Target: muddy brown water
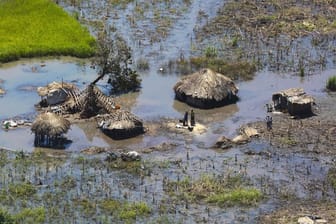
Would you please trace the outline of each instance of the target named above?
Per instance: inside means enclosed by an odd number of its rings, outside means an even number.
[[[276,91],[292,87],[303,87],[308,94],[317,97],[321,97],[326,94],[324,88],[327,78],[334,74],[336,70],[328,70],[315,75],[303,78],[289,75],[282,75],[266,72],[259,72],[253,81],[238,83],[240,100],[235,104],[209,110],[195,109],[196,119],[207,127],[207,133],[196,137],[208,147],[221,135],[234,136],[238,127],[252,121],[265,119],[266,111],[265,104],[270,102],[271,94]],[[73,82],[83,89],[86,83],[90,82],[95,76],[95,72],[89,66],[89,62],[81,61],[76,63],[74,58],[70,63],[68,59],[52,60],[48,61],[36,59],[3,65],[0,70],[0,77],[5,81],[3,85],[7,92],[0,100],[1,109],[0,116],[1,120],[14,117],[28,118],[33,121],[36,112],[34,106],[40,99],[35,89],[39,86],[43,86],[52,81],[58,81]],[[184,112],[191,109],[188,105],[175,100],[172,88],[179,78],[175,75],[161,75],[155,71],[142,75],[142,90],[135,94],[127,94],[116,99],[122,106],[125,101],[125,107],[144,120],[146,126],[146,121],[157,120],[167,117],[177,120],[183,117]],[[69,151],[78,151],[93,145],[105,147],[111,145],[122,148],[151,145],[151,138],[156,139],[161,136],[151,136],[146,135],[123,141],[113,141],[103,135],[97,128],[97,124],[93,122],[89,124],[74,124],[66,136],[73,142],[65,149]],[[28,128],[18,128],[10,131],[0,130],[0,137],[1,146],[20,150],[33,151],[33,136]],[[45,64],[42,71],[32,72],[27,69],[40,64]],[[108,88],[103,80],[98,85],[106,92]]]
[[[105,170],[107,182],[112,190],[111,195],[121,199],[120,190],[129,192],[129,201],[145,201],[154,208],[154,218],[159,216],[153,199],[154,195],[157,201],[168,198],[162,187],[163,176],[175,181],[188,176],[195,180],[203,173],[225,175],[229,173],[242,174],[267,195],[266,199],[256,207],[248,208],[222,208],[200,204],[190,205],[189,210],[183,205],[176,205],[176,212],[169,217],[185,222],[193,223],[205,220],[210,223],[254,223],[256,217],[263,213],[274,210],[279,204],[279,200],[294,195],[299,198],[323,199],[322,190],[325,176],[331,163],[331,158],[321,155],[314,156],[297,153],[281,153],[281,150],[272,148],[269,144],[260,140],[226,151],[209,149],[220,136],[234,137],[239,127],[247,123],[265,119],[266,113],[265,104],[270,102],[272,93],[286,88],[301,87],[309,94],[318,99],[327,95],[324,89],[326,81],[329,77],[336,74],[336,69],[317,71],[312,75],[301,77],[290,74],[278,74],[267,71],[259,71],[252,81],[238,82],[240,100],[235,104],[209,110],[194,109],[196,120],[207,127],[207,131],[199,136],[193,133],[181,134],[158,130],[131,139],[116,141],[109,138],[99,131],[95,122],[73,124],[66,136],[72,141],[64,151],[74,154],[91,146],[105,147],[115,150],[137,150],[159,145],[163,143],[171,143],[177,146],[167,151],[156,151],[143,155],[145,160],[156,161],[181,161],[183,169],[178,166],[173,165],[166,169],[153,169],[151,176],[145,177],[143,184],[139,184],[140,180],[124,173],[116,175]],[[151,44],[145,39],[140,47],[130,34],[128,41],[133,48],[135,57],[145,56],[149,60],[150,70],[140,73],[142,80],[142,89],[137,93],[126,94],[117,98],[117,102],[144,120],[145,126],[151,127],[152,122],[157,127],[168,118],[176,121],[183,117],[184,112],[192,108],[187,105],[174,99],[173,85],[180,79],[180,74],[170,73],[166,66],[169,59],[174,58],[182,52],[188,57],[190,42],[196,22],[197,13],[201,8],[211,17],[215,15],[215,9],[223,2],[214,0],[210,1],[193,1],[187,14],[179,18],[167,39]],[[96,77],[96,72],[90,68],[90,61],[71,58],[48,59],[44,58],[24,60],[0,65],[0,79],[5,80],[1,85],[7,92],[0,100],[0,120],[16,117],[34,119],[37,113],[34,106],[40,99],[36,91],[36,87],[45,85],[52,81],[75,82],[81,89]],[[33,146],[34,137],[28,126],[7,131],[0,129],[0,147],[31,152],[37,149]],[[120,13],[117,20],[110,16],[107,22],[114,23],[125,33],[132,31],[125,19],[132,7],[128,7]],[[244,152],[249,150],[259,152],[266,151],[271,153],[270,157],[259,155],[247,156]],[[95,11],[85,7],[85,2],[82,7],[87,17],[99,16]],[[109,92],[105,79],[97,84],[105,92]],[[88,176],[95,175],[96,170],[88,170]],[[80,176],[80,170],[74,169],[74,176]],[[160,66],[164,68],[165,74],[159,72]],[[99,4],[106,5],[103,1],[97,1],[97,9]],[[210,206],[210,215],[204,212]]]

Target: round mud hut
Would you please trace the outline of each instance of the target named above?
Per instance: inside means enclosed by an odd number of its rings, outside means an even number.
[[[51,112],[47,112],[39,115],[34,122],[31,127],[31,131],[35,133],[35,137],[34,144],[35,146],[39,146],[55,148],[64,148],[64,144],[66,143],[66,139],[62,136],[70,129],[70,122],[66,119]]]
[[[238,88],[231,79],[223,75],[224,74],[217,73],[212,70],[207,68],[186,76],[176,83],[174,87],[175,95],[176,99],[186,103],[191,106],[203,109],[209,109],[229,104],[234,103],[238,100],[237,94],[238,92]]]
[[[100,127],[103,133],[104,133],[113,139],[119,140],[120,139],[124,139],[134,137],[138,135],[143,134],[144,132],[143,122],[133,114],[130,112],[125,110],[119,109],[108,115],[107,118],[99,123],[99,127]]]

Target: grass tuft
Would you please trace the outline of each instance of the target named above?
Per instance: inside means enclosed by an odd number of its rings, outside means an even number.
[[[336,76],[334,76],[330,77],[327,81],[327,85],[326,83],[327,90],[328,89],[332,91],[336,91]]]
[[[119,201],[111,199],[107,199],[109,200],[104,200],[99,204],[101,209],[105,212],[114,214],[114,215],[118,216],[120,220],[122,220],[127,221],[134,220],[138,217],[142,217],[147,216],[151,213],[151,208],[144,202],[134,202],[132,203]]]
[[[172,197],[176,198],[180,201],[186,201],[184,200],[195,202],[201,200],[209,203],[213,203],[222,206],[233,206],[238,205],[249,206],[257,204],[263,197],[261,191],[257,189],[248,187],[245,186],[245,182],[241,176],[230,176],[226,177],[218,176],[216,177],[207,175],[203,175],[201,178],[193,182],[191,182],[189,178],[186,178],[176,182],[168,182],[168,190]]]

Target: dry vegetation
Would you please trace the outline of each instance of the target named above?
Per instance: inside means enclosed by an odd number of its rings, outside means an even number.
[[[313,73],[318,69],[323,69],[335,63],[331,56],[335,50],[334,39],[336,32],[336,21],[334,17],[336,10],[336,6],[334,1],[303,1],[299,0],[273,1],[247,1],[230,1],[224,4],[214,19],[210,20],[200,29],[196,30],[196,52],[202,51],[209,43],[217,48],[218,55],[229,60],[247,61],[258,66],[259,69],[264,68],[271,70],[286,72],[293,72],[302,76]]]

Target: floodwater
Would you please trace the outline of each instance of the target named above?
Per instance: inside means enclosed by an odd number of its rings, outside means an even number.
[[[139,28],[134,31],[126,19],[134,9],[134,5],[130,4],[127,8],[118,11],[118,17],[108,17],[106,24],[114,24],[132,47],[135,61],[140,57],[145,57],[150,65],[150,70],[140,73],[142,80],[142,90],[138,93],[127,94],[117,99],[121,105],[130,110],[145,121],[157,120],[163,117],[181,119],[185,111],[190,110],[189,106],[174,99],[173,85],[180,79],[180,74],[170,74],[166,66],[168,61],[183,53],[187,57],[190,51],[190,39],[194,38],[193,33],[194,28],[201,25],[197,20],[198,11],[206,12],[210,20],[215,15],[216,10],[222,3],[216,0],[206,2],[200,1],[192,1],[188,11],[177,19],[166,38],[150,44],[146,35],[136,35],[141,26],[148,26],[147,22],[140,23]],[[209,110],[195,110],[197,121],[208,127],[208,131],[198,138],[207,146],[212,144],[221,135],[233,136],[239,126],[248,122],[263,119],[265,115],[265,104],[270,102],[272,92],[292,87],[303,87],[307,93],[317,97],[324,94],[324,88],[327,78],[336,73],[331,69],[323,71],[317,71],[315,75],[301,77],[288,74],[277,74],[266,71],[258,72],[252,81],[238,83],[240,99],[237,104]],[[31,59],[5,64],[0,67],[0,78],[5,82],[1,85],[7,92],[0,100],[0,120],[20,116],[33,120],[36,115],[34,106],[40,99],[36,91],[36,87],[45,85],[53,81],[73,82],[83,89],[87,83],[93,80],[96,76],[95,70],[91,69],[89,61],[70,58],[61,58],[57,59]],[[96,128],[96,124],[92,124],[83,128],[82,125],[72,125],[71,129],[67,135],[72,142],[65,150],[76,151],[92,146],[104,146],[115,145],[119,147],[132,147],[133,141],[136,146],[148,146],[152,140],[145,136],[141,136],[131,140],[121,141],[113,141],[107,138]],[[0,130],[0,146],[28,151],[34,150],[33,143],[33,136],[27,127],[8,131]],[[84,3],[80,8],[87,19],[105,16],[99,10],[108,4],[104,1]],[[108,86],[105,79],[97,83],[103,91],[108,92]],[[76,8],[65,5],[66,10],[72,11]],[[144,44],[139,45],[136,38],[141,38]],[[158,71],[161,66],[164,70],[164,74]],[[126,35],[133,32],[134,35]],[[109,12],[112,16],[114,12]]]
[[[316,159],[297,154],[283,155],[274,155],[269,159],[257,156],[248,159],[243,150],[271,150],[266,143],[260,142],[250,144],[242,149],[233,149],[226,152],[211,150],[207,150],[220,136],[235,137],[238,128],[246,123],[264,119],[266,112],[265,104],[270,102],[273,92],[293,87],[302,87],[309,94],[318,99],[327,95],[324,89],[326,81],[329,77],[336,74],[336,69],[330,69],[317,71],[312,75],[302,77],[290,74],[279,74],[267,71],[259,71],[253,80],[237,82],[240,100],[235,104],[208,110],[194,109],[197,122],[207,126],[207,131],[200,135],[195,135],[190,139],[183,136],[167,136],[163,134],[154,136],[145,134],[131,139],[115,141],[102,134],[94,122],[73,124],[66,136],[73,142],[66,147],[65,152],[77,152],[92,146],[107,147],[114,149],[136,149],[154,146],[166,142],[173,142],[178,144],[177,149],[171,152],[154,152],[150,155],[152,159],[165,160],[174,160],[182,158],[183,162],[188,164],[188,175],[196,177],[204,172],[221,173],[231,170],[238,173],[245,169],[247,176],[254,180],[253,184],[261,188],[265,188],[265,182],[271,182],[275,187],[270,189],[281,189],[288,184],[291,192],[299,192],[299,197],[306,197],[310,191],[302,184],[315,180],[322,181],[328,169],[321,165],[321,161],[327,163],[329,159],[323,157]],[[189,56],[190,42],[196,22],[197,13],[201,9],[207,13],[211,19],[222,1],[215,0],[207,1],[192,1],[187,13],[178,19],[167,38],[152,44],[143,36],[143,42],[141,46],[137,44],[136,35],[127,35],[128,41],[134,52],[135,60],[140,57],[144,57],[149,61],[150,69],[140,73],[142,80],[142,89],[137,93],[126,94],[115,99],[121,106],[131,111],[144,120],[144,125],[152,121],[160,122],[161,118],[181,119],[185,111],[191,110],[189,106],[174,99],[173,87],[182,75],[170,73],[167,64],[169,60],[174,58],[182,52],[185,56]],[[33,120],[37,114],[34,106],[40,99],[36,91],[37,86],[43,86],[53,81],[73,82],[81,89],[96,78],[96,71],[90,68],[90,61],[64,57],[56,59],[45,58],[39,59],[29,59],[0,65],[0,79],[5,81],[0,86],[6,90],[6,94],[0,98],[0,120],[18,117]],[[0,147],[31,152],[36,149],[33,145],[34,137],[29,127],[21,127],[10,131],[0,130]],[[152,174],[159,179],[147,179],[148,192],[155,192],[159,195],[164,193],[161,186],[162,182],[162,176],[167,176],[171,179],[176,179],[177,175],[184,175],[180,170],[169,169],[163,174]],[[125,16],[132,11],[132,5],[118,14],[118,18],[108,17],[107,23],[116,24],[122,33],[126,34],[132,32]],[[211,208],[213,216],[208,221],[237,220],[236,208],[228,209],[225,213],[221,208]],[[151,200],[151,194],[144,193],[143,185],[130,192],[134,200]],[[192,205],[187,217],[183,217],[185,221],[195,222],[191,213],[198,213],[205,210],[205,205]],[[98,15],[95,11],[83,3],[82,8],[87,18],[92,18]],[[274,204],[270,200],[260,205],[259,209],[263,211],[274,209]],[[258,211],[253,208],[244,210],[246,217],[255,217]],[[102,80],[97,84],[104,92],[108,92],[107,80]],[[307,167],[309,163],[309,177],[305,174]],[[186,157],[186,149],[188,149],[190,160]],[[253,219],[246,218],[246,222],[252,223]],[[259,180],[260,176],[265,178],[264,182]],[[280,192],[267,192],[272,195]],[[158,71],[162,66],[164,73]],[[237,162],[231,159],[237,157]],[[100,2],[103,6],[108,3]],[[68,10],[73,10],[70,6]]]
[[[253,81],[238,83],[240,99],[237,104],[209,110],[195,109],[197,121],[207,126],[208,131],[198,138],[207,145],[212,144],[221,135],[233,136],[239,126],[249,122],[264,119],[266,109],[265,104],[270,102],[272,93],[279,90],[294,87],[303,87],[308,94],[317,97],[325,95],[324,88],[326,81],[331,75],[335,74],[335,70],[328,70],[304,78],[285,74],[281,75],[268,72],[259,72]],[[96,74],[94,70],[90,69],[90,62],[68,58],[62,59],[43,60],[39,59],[21,61],[3,65],[0,69],[0,76],[4,81],[3,86],[7,93],[0,100],[1,109],[0,120],[16,117],[28,118],[33,120],[36,114],[34,105],[39,102],[40,98],[36,91],[36,87],[45,85],[53,81],[73,82],[82,89],[95,78]],[[119,97],[118,101],[122,106],[124,101],[127,108],[144,120],[146,126],[146,121],[157,120],[163,117],[178,119],[183,117],[185,111],[190,110],[189,106],[174,99],[173,87],[179,77],[175,75],[162,75],[154,70],[142,75],[142,88],[140,92]],[[129,146],[133,144],[148,146],[150,140],[148,136],[140,136],[130,140],[114,141],[106,137],[96,128],[96,124],[86,125],[72,125],[71,129],[67,135],[69,139],[73,141],[66,150],[73,151],[81,150],[90,146],[101,146],[105,147],[111,144],[121,147]],[[0,130],[0,137],[1,146],[13,149],[28,151],[34,150],[33,143],[33,136],[29,128],[18,128],[10,131]],[[108,92],[108,87],[104,80],[97,84],[103,91]],[[30,69],[34,66],[42,65],[41,70],[33,73]]]

